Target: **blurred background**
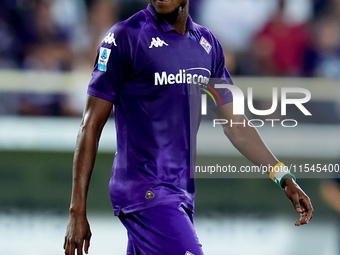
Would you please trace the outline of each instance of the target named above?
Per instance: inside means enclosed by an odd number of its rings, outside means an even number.
[[[8,255],[39,254],[63,254],[62,246],[66,227],[71,189],[71,169],[76,137],[85,100],[87,87],[95,59],[97,47],[108,29],[115,23],[146,7],[146,0],[0,0],[0,254]],[[273,87],[292,87],[307,88],[313,97],[305,106],[313,116],[305,116],[295,107],[290,107],[284,119],[296,119],[299,126],[286,129],[279,124],[272,127],[268,124],[258,129],[266,143],[281,161],[298,166],[318,164],[335,166],[340,163],[339,125],[340,81],[340,0],[190,0],[191,15],[195,21],[210,28],[223,45],[228,70],[232,74],[235,84],[246,93],[248,86],[254,89],[254,106],[258,109],[268,109],[271,105]],[[280,189],[267,178],[233,178],[229,176],[201,176],[197,179],[196,228],[206,254],[231,254],[292,255],[313,254],[340,255],[340,208],[339,173],[326,171],[322,174],[297,174],[299,183],[311,198],[315,209],[315,216],[309,225],[301,227],[293,226],[298,217]],[[126,254],[126,231],[113,215],[107,189],[115,148],[114,124],[111,118],[104,130],[89,192],[88,207],[93,236],[90,254]],[[252,165],[230,145],[222,132],[211,132],[211,115],[207,114],[199,134],[197,165]],[[273,115],[262,118],[282,119],[279,109]],[[250,120],[260,118],[247,113]]]

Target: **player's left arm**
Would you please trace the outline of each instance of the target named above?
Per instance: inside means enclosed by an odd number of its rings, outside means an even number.
[[[228,120],[228,123],[222,125],[225,134],[236,148],[249,160],[258,166],[263,165],[274,167],[279,161],[270,151],[263,141],[256,128],[249,126],[247,118],[243,115],[233,115],[233,104],[232,102],[216,108],[213,111],[218,119]],[[282,185],[283,188],[287,197],[292,203],[297,213],[300,213],[300,219],[294,224],[297,226],[307,224],[312,217],[313,209],[310,199],[294,180],[293,178],[287,178]],[[246,123],[244,125],[239,123]]]

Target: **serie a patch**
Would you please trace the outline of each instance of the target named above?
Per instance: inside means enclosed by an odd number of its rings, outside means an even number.
[[[110,55],[111,51],[112,50],[104,47],[101,47],[100,50],[98,60],[98,70],[105,72],[107,71],[107,65]]]

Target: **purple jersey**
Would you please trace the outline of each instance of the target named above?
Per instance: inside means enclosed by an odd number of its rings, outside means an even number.
[[[117,134],[117,151],[113,165],[111,178],[109,186],[111,198],[115,214],[127,213],[174,202],[182,204],[193,212],[195,191],[194,182],[189,173],[194,170],[196,150],[196,135],[199,127],[201,106],[201,91],[199,83],[207,83],[210,77],[224,78],[231,83],[231,79],[224,65],[224,58],[221,46],[209,30],[193,22],[189,16],[187,32],[183,35],[176,32],[172,26],[158,16],[150,4],[146,9],[137,13],[125,21],[116,24],[108,31],[99,48],[96,63],[88,89],[88,94],[110,101],[115,105],[115,119]],[[226,91],[220,95],[223,104],[233,101],[231,94]]]

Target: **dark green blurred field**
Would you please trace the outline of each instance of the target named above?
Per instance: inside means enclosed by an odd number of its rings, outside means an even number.
[[[46,210],[58,213],[67,213],[71,191],[71,170],[73,153],[26,151],[0,151],[0,210],[16,209],[40,211]],[[281,213],[291,212],[291,207],[283,192],[270,179],[196,179],[197,187],[196,212],[198,215],[203,214],[237,213],[252,214]],[[99,153],[91,182],[88,200],[88,210],[99,212],[111,212],[111,206],[107,187],[110,176],[113,157],[112,153]],[[299,183],[312,199],[317,215],[327,216],[333,213],[329,207],[323,202],[319,192],[319,184],[325,180],[315,179],[300,179]],[[280,159],[286,162],[297,164],[306,163],[329,163],[329,161],[320,159]],[[214,164],[225,161],[219,157],[205,157],[199,156],[197,164]],[[228,163],[236,166],[249,164],[243,157],[228,158]]]

